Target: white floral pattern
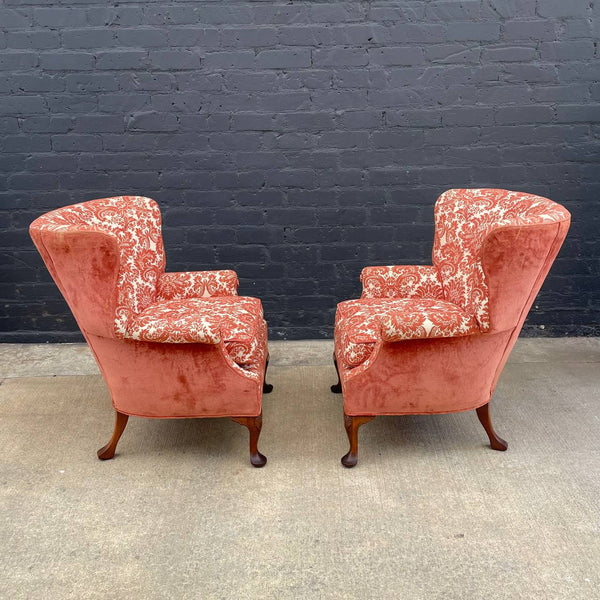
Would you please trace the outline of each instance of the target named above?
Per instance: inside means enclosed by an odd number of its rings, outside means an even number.
[[[237,295],[238,281],[236,273],[231,270],[221,270],[217,271],[179,272],[165,273],[161,274],[158,280],[157,291],[157,300],[168,300],[220,296],[233,296]]]
[[[363,269],[360,277],[363,287],[362,298],[436,298],[443,299],[443,287],[436,267],[430,266],[411,265],[407,266],[383,266],[367,267]]]

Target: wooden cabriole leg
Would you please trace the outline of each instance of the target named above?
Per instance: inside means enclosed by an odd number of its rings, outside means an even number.
[[[489,409],[489,403],[476,409],[477,415],[489,438],[491,447],[493,450],[503,451],[507,450],[508,445],[506,441],[505,441],[496,434],[492,425]]]
[[[105,460],[112,459],[114,456],[118,442],[127,424],[129,417],[129,415],[115,411],[116,413],[115,424],[113,434],[109,443],[97,451],[97,455],[100,460]]]
[[[338,382],[330,387],[332,393],[342,393],[342,388],[340,375],[337,360],[334,353],[333,359],[334,363],[334,364],[338,378]]]
[[[249,439],[250,451],[250,461],[253,466],[259,468],[264,466],[268,459],[258,451],[258,441],[262,426],[262,413],[255,417],[232,417],[232,420],[248,428],[250,440]]]
[[[358,431],[361,426],[369,422],[375,418],[375,416],[349,416],[344,413],[344,423],[350,444],[350,448],[348,453],[342,457],[341,462],[344,467],[351,468],[357,464],[358,456]]]
[[[266,376],[269,363],[269,356],[267,356],[265,367],[263,383],[263,394],[266,394],[271,393],[273,389],[273,385],[266,382]]]

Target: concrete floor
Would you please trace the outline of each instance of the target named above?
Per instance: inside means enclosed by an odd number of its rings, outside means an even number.
[[[227,419],[161,421],[132,418],[113,461],[98,462],[94,451],[109,439],[113,419],[108,394],[85,345],[0,345],[0,593],[4,599],[122,598],[431,599],[597,599],[600,592],[600,339],[520,339],[501,379],[492,403],[496,430],[510,443],[508,453],[493,452],[474,414],[378,418],[361,429],[360,464],[353,470],[342,469],[338,458],[348,449],[341,419],[341,399],[327,390],[334,379],[330,342],[271,342],[273,394],[264,397],[264,425],[260,447],[270,460],[263,470],[252,469],[247,462],[247,432]]]

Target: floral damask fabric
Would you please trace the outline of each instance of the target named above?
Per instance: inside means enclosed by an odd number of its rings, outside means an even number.
[[[408,265],[410,266],[383,266],[367,267],[363,269],[360,277],[363,287],[362,298],[443,298],[443,290],[441,281],[436,267],[430,266]]]
[[[82,231],[100,231],[112,234],[117,238],[120,257],[120,267],[117,285],[118,289],[117,307],[115,318],[115,332],[120,338],[126,335],[128,325],[132,318],[155,300],[157,281],[165,266],[165,255],[161,232],[161,218],[160,211],[156,203],[148,198],[133,196],[122,196],[95,200],[58,209],[41,216],[37,223],[44,229],[55,231],[74,229]]]
[[[183,272],[164,273],[159,276],[157,287],[157,300],[168,300],[222,296],[232,296],[237,294],[238,280],[236,273],[231,270]]]
[[[244,367],[255,367],[263,362],[267,350],[266,329],[260,300],[249,297],[232,296],[227,297],[196,298],[162,301],[151,305],[139,314],[131,323],[127,334],[127,338],[149,342],[172,343],[198,343],[217,344],[223,342],[230,358],[237,364]]]
[[[530,194],[497,189],[452,189],[441,195],[435,206],[435,233],[433,253],[433,262],[440,275],[446,300],[463,308],[466,312],[475,316],[483,331],[488,330],[490,325],[488,302],[488,290],[481,262],[481,253],[484,240],[494,229],[509,225],[529,225],[555,222],[567,219],[569,214],[563,207],[546,198]]]
[[[414,339],[464,336],[478,332],[479,328],[475,319],[457,306],[442,300],[422,298],[414,299],[360,299],[346,301],[338,304],[335,333],[336,355],[341,358],[344,365],[351,368],[360,365],[369,357],[377,340],[382,338],[389,342]]]

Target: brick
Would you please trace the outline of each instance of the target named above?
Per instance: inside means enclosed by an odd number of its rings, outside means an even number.
[[[322,43],[334,45],[367,46],[374,44],[387,43],[389,30],[385,26],[373,24],[347,24],[340,26],[325,27],[326,34]]]
[[[423,143],[423,133],[417,130],[402,129],[404,130],[372,132],[372,141],[375,148],[403,148],[420,147]]]
[[[137,69],[145,65],[148,56],[145,51],[131,51],[116,50],[107,52],[100,52],[96,54],[96,69],[124,70]]]
[[[53,7],[51,8],[37,8],[33,10],[33,21],[38,25],[43,27],[56,28],[77,27],[86,25],[87,22],[85,9],[79,8],[67,8]],[[0,23],[2,19],[0,16]]]
[[[75,29],[63,31],[61,36],[62,40],[62,44],[64,48],[101,48],[103,49],[114,46],[116,42],[114,30],[99,28],[88,28],[83,29]],[[122,43],[121,39],[118,40]]]
[[[450,23],[447,30],[448,40],[457,41],[467,40],[480,41],[493,41],[499,39],[500,35],[500,26],[498,23],[488,22],[474,23],[476,22],[457,22],[455,23]]]
[[[389,34],[390,38],[390,42],[405,43],[427,43],[445,41],[446,35],[446,26],[441,24],[411,23],[403,23],[391,28]],[[453,39],[473,39],[471,38],[450,38]]]
[[[547,83],[555,81],[556,77],[556,69],[550,65],[520,64],[514,64],[508,64],[503,67],[503,80],[508,82],[529,83]]]
[[[364,49],[352,48],[335,48],[324,50],[313,50],[312,55],[314,65],[318,67],[327,66],[365,66],[369,61],[369,57]],[[304,66],[309,66],[310,64]]]
[[[235,28],[225,28],[221,29],[221,42],[223,46],[243,47],[244,48],[251,47],[272,46],[277,44],[278,36],[278,29],[274,27],[237,27]]]
[[[153,48],[168,46],[168,40],[166,32],[162,30],[154,28],[136,28],[134,29],[120,29],[116,30],[116,39],[121,46],[128,47]]]
[[[383,115],[382,111],[377,111],[372,110],[368,111],[345,111],[338,116],[338,121],[344,128],[355,128],[364,129],[377,128],[383,124]]]
[[[307,67],[311,66],[311,57],[310,50],[303,49],[293,50],[281,49],[283,50],[264,50],[258,53],[256,57],[256,63],[259,68],[268,68],[281,69],[288,68]]]
[[[122,6],[117,6],[91,7],[85,9],[87,23],[91,26],[103,26],[105,27],[114,26],[129,27],[143,24],[143,12],[140,6]]]
[[[373,49],[369,50],[369,60],[372,64],[383,65],[402,65],[409,66],[422,64],[424,61],[423,51],[420,47],[407,46],[405,47],[390,47]]]
[[[509,47],[487,47],[482,50],[482,60],[496,62],[528,62],[534,60],[537,55],[535,47],[511,46]]]
[[[581,17],[590,15],[590,2],[587,0],[569,0],[569,2],[564,2],[561,0],[538,0],[537,5],[537,12],[540,16],[545,17],[572,18],[577,16]]]
[[[447,44],[436,44],[430,45],[424,48],[424,55],[427,60],[436,63],[443,63],[447,64],[458,63],[479,63],[481,55],[481,51],[479,47],[471,47],[467,45],[458,43],[449,43]]]
[[[327,132],[318,136],[318,143],[319,147],[324,148],[346,149],[347,148],[367,148],[369,141],[369,136],[368,132],[360,131],[335,131],[333,132]]]
[[[504,23],[503,30],[503,37],[505,41],[525,40],[534,41],[553,40],[556,36],[556,29],[557,25],[555,22],[546,20],[512,20]]]
[[[91,74],[70,74],[65,77],[67,92],[109,92],[118,90],[118,81],[112,75],[108,74],[95,73]]]
[[[512,107],[505,107],[497,109],[495,117],[496,122],[508,124],[519,123],[546,123],[552,121],[554,114],[554,110],[548,106],[516,106]]]
[[[29,117],[22,120],[21,126],[22,132],[35,133],[65,133],[71,129],[73,125],[72,119],[67,116],[51,116],[53,117],[44,116],[42,117]]]
[[[0,115],[23,114],[31,114],[42,113],[46,111],[46,105],[43,98],[39,96],[14,96],[2,97],[0,101]]]
[[[179,128],[179,123],[177,118],[174,114],[168,113],[149,112],[133,113],[127,121],[127,129],[131,131],[152,131],[156,132],[175,131]]]
[[[216,52],[207,52],[203,58],[203,63],[206,68],[212,69],[250,68],[254,66],[255,60],[255,55],[253,51],[243,50],[238,51]]]
[[[144,9],[144,22],[150,24],[194,24],[198,22],[201,16],[198,9],[194,5],[184,6],[180,5],[170,6],[164,6],[158,7],[155,5],[147,5]]]
[[[463,108],[459,108],[449,109],[442,112],[442,124],[444,125],[457,126],[455,125],[464,126],[480,125],[493,122],[494,113],[492,108],[482,108],[467,107]]]
[[[6,152],[45,152],[51,150],[50,136],[39,135],[10,135],[4,136],[2,142],[3,150]]]
[[[334,87],[339,88],[348,88],[352,89],[357,88],[382,89],[386,87],[387,83],[386,74],[383,69],[375,70],[371,69],[350,69],[352,70],[343,69],[336,72],[334,76]]]
[[[65,80],[60,76],[51,76],[39,74],[35,75],[25,74],[19,74],[10,78],[10,88],[13,93],[28,92],[60,92],[65,90]]]
[[[459,127],[446,126],[439,128],[424,130],[424,142],[426,147],[457,145],[469,145],[477,142],[480,137],[480,128],[471,126]],[[493,121],[489,119],[489,124],[492,125]]]
[[[57,51],[55,52],[45,52],[40,57],[40,65],[44,70],[55,71],[84,71],[93,69],[95,61],[94,55],[89,53]]]
[[[32,24],[31,9],[16,9],[2,8],[0,11],[0,24],[3,29],[22,28],[26,28]]]
[[[436,1],[427,4],[426,11],[426,17],[433,21],[447,22],[450,21],[461,21],[478,20],[481,15],[481,3],[474,0],[470,0],[463,2],[450,2],[444,1],[440,2]]]
[[[96,151],[102,149],[102,139],[98,136],[90,135],[69,134],[65,135],[52,135],[52,150],[56,152]]]
[[[199,27],[182,27],[180,28],[169,28],[167,33],[169,46],[200,46],[206,49],[218,47],[220,38],[219,30],[215,29]]]
[[[33,48],[41,50],[45,50],[49,48],[57,48],[61,45],[57,31],[34,30],[36,31],[10,31],[6,33],[6,43],[9,48],[20,48],[29,49]]]
[[[279,35],[278,40],[281,45],[286,46],[317,46],[330,43],[331,39],[330,28],[323,25],[301,25],[297,26],[284,26],[279,28]]]
[[[301,112],[299,113],[288,113],[280,116],[277,122],[277,126],[285,130],[302,131],[317,131],[335,129],[335,118],[333,112]]]
[[[162,70],[177,70],[196,69],[200,67],[200,57],[195,51],[179,50],[162,50],[158,51],[151,51],[149,54],[149,60],[151,68]]]
[[[433,110],[404,110],[402,111],[386,111],[385,115],[387,123],[391,126],[414,127],[441,127],[441,115],[439,111]]]
[[[574,60],[579,61],[593,58],[595,53],[595,46],[593,40],[579,40],[577,41],[546,42],[540,45],[540,55],[542,60],[547,61],[557,61]]]
[[[6,70],[10,71],[30,69],[38,64],[38,54],[27,52],[13,52],[9,51],[0,53],[0,70]]]
[[[312,22],[317,23],[334,23],[360,21],[363,17],[363,8],[360,4],[346,3],[334,3],[332,4],[313,4],[310,8],[310,13],[309,17]]]
[[[559,105],[556,109],[556,118],[557,122],[562,123],[591,122],[596,122],[600,121],[600,105],[596,104],[590,105],[573,105]]]
[[[15,133],[18,131],[19,127],[18,121],[16,117],[4,117],[0,119],[0,133]]]

